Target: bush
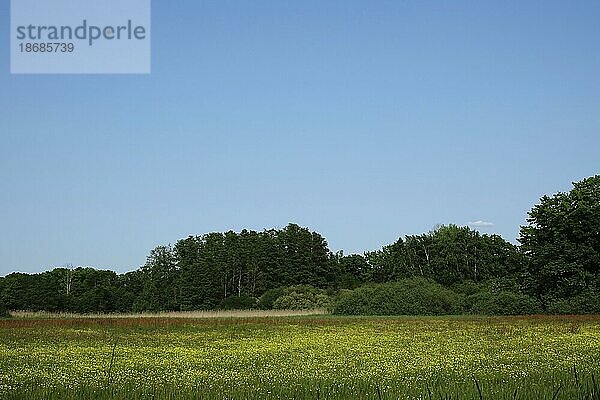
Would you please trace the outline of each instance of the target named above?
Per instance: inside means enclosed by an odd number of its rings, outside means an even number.
[[[274,309],[301,310],[326,309],[331,306],[331,300],[326,294],[303,294],[294,292],[290,294],[279,297],[274,304]]]
[[[488,315],[518,315],[537,314],[542,312],[541,304],[534,298],[525,294],[506,291],[492,292],[494,291],[485,290],[467,297],[467,307],[469,312],[473,314]]]
[[[588,289],[577,295],[566,299],[556,299],[549,302],[547,308],[547,312],[551,314],[600,314],[600,291],[591,289]]]
[[[221,302],[217,308],[223,310],[236,310],[251,309],[256,308],[257,304],[257,299],[245,294],[240,295],[242,296],[232,296],[228,297],[221,301]]]
[[[396,282],[364,286],[355,290],[340,295],[334,309],[334,313],[348,315],[442,315],[462,313],[463,309],[461,296],[437,283],[426,279],[414,278],[416,279],[404,279]]]
[[[304,310],[330,308],[333,302],[332,299],[325,290],[306,285],[298,285],[281,289],[281,294],[273,303],[272,309]]]
[[[2,304],[0,304],[0,318],[10,318],[11,316],[7,308]]]
[[[278,298],[284,294],[284,287],[277,288],[268,290],[259,298],[258,303],[258,308],[263,309],[272,309],[275,302]]]

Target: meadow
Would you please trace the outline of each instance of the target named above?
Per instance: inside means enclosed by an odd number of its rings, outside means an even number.
[[[600,373],[600,316],[466,317],[339,317],[327,315],[292,316],[239,314],[223,316],[166,315],[121,317],[26,315],[0,321],[0,399],[9,399],[288,399],[600,399],[598,380]]]

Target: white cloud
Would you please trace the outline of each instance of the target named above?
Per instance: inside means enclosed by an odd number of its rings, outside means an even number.
[[[481,220],[477,220],[479,221],[469,222],[468,223],[469,226],[478,227],[491,227],[495,225],[494,223],[486,221]]]

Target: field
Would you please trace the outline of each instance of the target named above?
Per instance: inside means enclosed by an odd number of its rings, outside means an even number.
[[[326,315],[300,316],[279,316],[241,314],[225,316],[134,316],[124,317],[23,315],[11,320],[0,320],[0,399],[160,399],[251,399],[256,398],[325,399],[600,399],[597,378],[600,374],[600,317],[522,317],[500,318],[460,317],[418,318],[383,318],[337,317]]]

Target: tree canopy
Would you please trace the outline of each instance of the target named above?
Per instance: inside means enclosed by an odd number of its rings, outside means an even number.
[[[543,196],[528,214],[527,225],[521,227],[519,240],[522,245],[522,249],[528,260],[528,280],[531,290],[540,298],[562,298],[577,295],[588,289],[598,289],[600,280],[600,174],[573,184],[573,189],[566,193],[560,192],[551,196]]]

